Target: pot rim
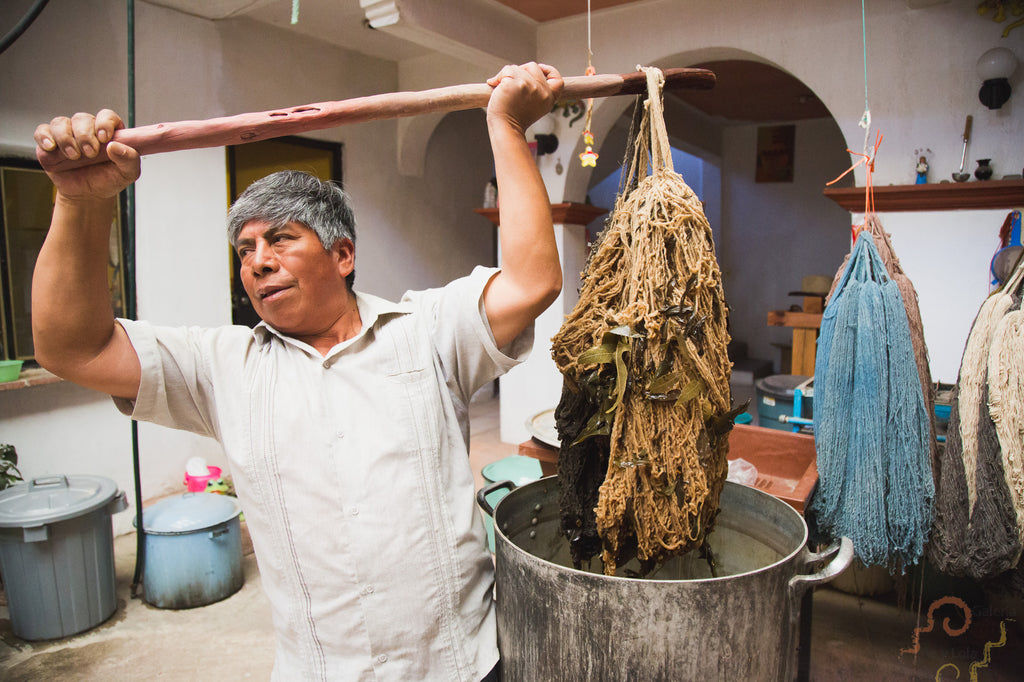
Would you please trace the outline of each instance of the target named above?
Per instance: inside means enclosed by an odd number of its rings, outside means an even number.
[[[730,481],[725,482],[726,487],[734,487],[738,490],[742,489],[741,494],[749,494],[769,499],[768,504],[781,505],[787,509],[786,514],[791,514],[797,519],[802,530],[802,539],[793,551],[771,563],[753,570],[717,577],[684,579],[664,579],[634,578],[623,576],[609,576],[602,573],[594,573],[555,563],[530,553],[511,540],[504,532],[497,518],[501,505],[521,491],[543,483],[554,483],[557,478],[557,474],[516,487],[498,501],[494,507],[495,554],[497,564],[498,537],[501,543],[530,558],[551,567],[599,580],[612,581],[630,581],[643,584],[660,583],[693,585],[698,584],[709,584],[762,573],[793,561],[805,550],[809,536],[808,526],[802,515],[786,503],[769,494],[755,488]]]

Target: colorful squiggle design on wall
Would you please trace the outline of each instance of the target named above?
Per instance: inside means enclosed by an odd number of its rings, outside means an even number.
[[[948,617],[943,619],[942,626],[947,635],[954,637],[961,635],[969,629],[972,619],[971,610],[963,600],[957,597],[947,596],[933,601],[927,611],[927,626],[915,628],[912,639],[913,645],[909,648],[901,649],[901,654],[917,654],[920,650],[920,634],[933,631],[935,625],[934,612],[939,608],[946,605],[958,606],[963,611],[964,623],[960,628],[952,628]],[[959,670],[957,676],[959,677]]]

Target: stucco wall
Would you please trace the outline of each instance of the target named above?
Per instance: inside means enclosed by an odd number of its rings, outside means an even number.
[[[972,3],[952,2],[911,10],[904,0],[884,0],[867,4],[869,94],[874,126],[885,134],[874,181],[879,184],[910,182],[917,148],[931,148],[933,174],[944,176],[958,166],[964,115],[976,117],[970,158],[993,157],[999,174],[1024,168],[1023,67],[1014,75],[1015,98],[994,113],[978,104],[974,63],[985,50],[999,43],[1002,27],[975,15]],[[406,288],[436,285],[492,258],[493,233],[471,209],[478,205],[491,162],[479,111],[445,119],[425,146],[422,177],[407,177],[397,170],[399,124],[391,120],[318,133],[314,137],[343,143],[345,184],[354,196],[359,223],[359,288],[393,298]],[[360,55],[241,19],[211,23],[140,2],[137,6],[137,124],[222,115],[417,87],[412,69]],[[593,14],[594,65],[603,72],[632,71],[637,64],[684,66],[708,59],[742,57],[773,63],[804,81],[828,105],[843,136],[826,153],[840,156],[863,145],[863,130],[856,126],[864,110],[860,4],[837,0],[710,4],[698,0],[653,0]],[[190,152],[179,158],[146,159],[140,187],[139,306],[150,319],[178,323],[191,314],[202,324],[226,322],[226,257],[219,254],[225,168],[214,152]],[[56,114],[126,106],[125,5],[119,0],[80,0],[51,4],[24,36],[0,57],[0,146],[30,154],[33,127]],[[882,215],[909,274],[918,286],[936,378],[951,380],[970,321],[984,297],[985,236],[997,230],[1006,211]],[[111,475],[126,489],[131,488],[128,424],[104,398],[70,385],[0,392],[0,439],[17,444],[27,476],[91,471]],[[691,153],[703,148],[721,162],[723,215],[716,231],[731,290],[743,291],[747,278],[765,276],[737,257],[752,236],[745,232],[761,198],[754,189],[730,185],[729,178],[744,172],[726,157],[752,159],[748,129],[720,135],[702,121],[670,123],[670,131]],[[142,429],[144,492],[151,497],[179,485],[177,472],[197,444],[180,435]],[[582,73],[586,64],[586,22],[582,16],[539,26],[536,56],[569,74]],[[540,161],[552,201],[582,201],[590,176],[576,163],[578,127],[555,154]],[[814,249],[814,239],[786,232],[783,239],[764,238],[759,262],[778,262],[779,273],[796,257],[790,250],[767,250],[775,243]],[[798,278],[774,279],[778,291],[745,307],[750,317],[735,322],[754,336],[765,313]],[[619,98],[598,101],[594,128],[599,140],[628,105]],[[12,26],[24,8],[17,3],[1,3],[0,23]],[[801,221],[778,216],[771,229],[815,223],[801,212]],[[954,298],[934,283],[971,282]],[[1008,41],[1024,59],[1020,29]],[[472,66],[452,77],[461,83]],[[621,157],[621,148],[602,152]]]
[[[396,165],[396,121],[384,121],[320,132],[310,136],[343,143],[344,184],[354,199],[358,227],[357,288],[395,299],[406,289],[438,285],[470,271],[475,263],[494,263],[493,227],[474,213],[493,167],[482,112],[471,110],[444,119],[428,141],[423,178],[401,176]],[[203,118],[397,90],[397,64],[367,57],[242,19],[214,23],[139,2],[136,11],[137,124]],[[230,322],[228,295],[228,253],[223,228],[227,202],[224,150],[209,149],[146,157],[137,187],[139,317],[167,324],[218,324]],[[51,4],[22,37],[0,57],[0,144],[4,153],[31,154],[34,126],[56,115],[109,107],[126,110],[125,9],[121,0],[80,0]],[[109,476],[132,495],[130,421],[118,414],[107,397],[67,384],[0,392],[0,441],[17,445],[26,477],[55,473],[92,473]],[[221,464],[220,447],[212,441],[144,424],[140,428],[144,497],[149,498],[179,489],[185,461],[196,453]],[[0,25],[13,25],[23,8],[0,4]],[[117,532],[130,529],[130,513],[115,518]]]

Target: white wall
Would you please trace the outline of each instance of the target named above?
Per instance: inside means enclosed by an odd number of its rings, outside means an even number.
[[[393,298],[409,288],[435,286],[468,272],[476,263],[494,263],[493,227],[471,210],[479,205],[492,165],[482,113],[466,112],[444,119],[429,143],[424,178],[403,177],[396,168],[396,122],[384,121],[320,132],[310,136],[343,143],[344,184],[354,198],[358,227],[357,288]],[[397,66],[246,20],[211,22],[139,2],[136,9],[137,124],[204,118],[397,90]],[[222,148],[146,157],[137,190],[137,260],[140,316],[162,324],[217,324],[229,322],[227,245],[224,236],[227,176]],[[125,9],[121,0],[78,0],[50,4],[25,34],[0,57],[0,149],[30,156],[34,126],[57,115],[108,107],[126,110]],[[16,444],[26,478],[54,473],[90,473],[109,476],[132,496],[130,421],[119,415],[108,398],[68,383],[0,392],[0,441]],[[219,462],[219,447],[210,441],[148,425],[139,425],[144,497],[150,498],[180,489],[185,460],[197,453]],[[12,26],[24,9],[17,3],[1,3],[0,25]],[[130,513],[114,520],[117,532],[130,530]]]
[[[885,134],[875,178],[877,184],[911,182],[916,148],[931,147],[933,173],[941,176],[959,166],[964,115],[976,117],[969,159],[992,157],[999,174],[1024,168],[1024,67],[1013,77],[1014,98],[996,113],[979,105],[974,64],[982,52],[999,43],[1002,26],[975,14],[973,3],[951,2],[913,11],[904,0],[868,2],[868,82],[874,125]],[[856,126],[864,109],[860,4],[846,0],[757,3],[709,3],[697,0],[652,0],[593,14],[594,65],[602,72],[631,72],[638,63],[683,67],[705,59],[743,57],[774,63],[809,85],[831,111],[844,138],[810,152],[819,158],[863,146],[863,131]],[[413,88],[416,83],[399,83],[401,68],[394,62],[370,58],[241,19],[213,23],[138,2],[137,9],[138,124],[206,117]],[[479,204],[490,155],[469,112],[431,142],[423,178],[402,176],[396,168],[398,123],[385,121],[317,133],[313,137],[344,143],[344,184],[354,196],[359,224],[357,286],[393,298],[406,288],[438,284],[492,258],[492,234],[471,209]],[[34,125],[57,114],[110,106],[123,111],[126,105],[125,10],[121,0],[80,0],[50,4],[24,35],[0,57],[0,146],[30,154]],[[28,476],[67,471],[110,471],[123,488],[131,489],[127,421],[115,414],[107,399],[69,385],[0,392],[0,439],[17,444]],[[751,175],[750,130],[732,133],[732,163],[706,120],[679,131],[685,120],[670,123],[670,134],[723,158],[719,252],[730,273],[727,293],[750,315],[746,334],[768,333],[758,322],[800,278],[773,274],[823,260],[805,245],[819,236],[749,234],[758,216],[740,201],[748,190],[739,179]],[[998,229],[993,211],[974,220],[917,213],[883,217],[925,306],[946,297],[930,289],[949,269],[948,257],[978,247],[978,230]],[[224,314],[225,266],[215,251],[202,251],[182,296],[173,301],[146,294],[140,302],[155,321],[177,320],[194,310],[204,324]],[[158,228],[178,236],[181,250],[207,244],[223,227],[210,217],[224,214],[220,198],[186,196],[181,183],[156,188],[147,208],[161,207]],[[583,15],[538,27],[537,56],[568,74],[582,73],[586,65],[586,21]],[[579,125],[563,139],[558,153],[540,161],[552,201],[582,201],[590,175],[577,164]],[[167,242],[141,242],[140,290],[152,292],[178,276],[177,262],[161,269],[151,250],[168,250]],[[205,154],[166,172],[223,186],[222,167]],[[816,224],[807,197],[793,197],[795,215],[777,210],[766,223],[774,230]],[[962,332],[976,313],[981,294],[966,293],[939,313]],[[597,101],[594,130],[599,140],[628,104],[619,98]],[[157,440],[174,450],[191,447],[145,429],[141,437],[144,461],[159,460]],[[178,484],[178,477],[151,472],[165,464],[143,466],[147,497]],[[962,339],[934,339],[936,327],[925,319],[933,360],[956,354],[939,346],[962,347]],[[739,259],[752,238],[764,249],[757,261],[779,263],[775,268],[749,268]],[[0,3],[0,25],[12,26],[24,10],[21,3]],[[745,278],[774,283],[762,300],[747,299]],[[1024,60],[1020,29],[1006,41]],[[802,129],[798,132],[797,173],[811,166],[803,165]],[[942,241],[916,239],[941,224]],[[903,233],[919,244],[913,262]],[[601,149],[601,154],[621,157],[622,149]],[[145,171],[157,175],[157,164],[147,161]],[[971,268],[962,277],[985,277]]]
[[[911,213],[881,213],[878,218],[892,238],[893,247],[905,272],[915,286],[923,323],[933,381],[952,383],[956,381],[963,352],[973,319],[990,291],[990,262],[999,244],[998,232],[1007,214],[1006,210],[958,210],[954,211]]]
[[[722,226],[718,249],[726,298],[730,306],[730,325],[733,338],[748,343],[749,356],[772,361],[779,372],[780,351],[772,343],[792,345],[792,329],[772,326],[766,324],[767,312],[802,303],[802,298],[789,296],[788,292],[799,291],[802,278],[807,275],[823,274],[832,277],[849,249],[851,220],[848,213],[822,194],[822,187],[850,166],[840,133],[833,120],[820,119],[796,124],[793,182],[755,183],[757,126],[728,127],[723,134]]]
[[[1007,38],[1000,37],[1005,25],[977,15],[974,3],[952,1],[912,10],[904,0],[867,2],[867,89],[872,118],[872,141],[879,130],[884,136],[875,168],[875,185],[913,183],[917,148],[931,148],[932,180],[941,180],[959,167],[965,116],[975,117],[968,162],[991,156],[998,175],[1020,173],[1024,164],[1024,65],[1010,78],[1015,95],[998,111],[987,110],[977,99],[976,59],[993,46],[1009,47],[1024,64],[1024,33],[1018,28]],[[860,3],[838,0],[813,2],[709,3],[698,0],[652,0],[593,13],[592,23],[593,62],[600,72],[630,72],[639,64],[678,68],[709,60],[737,58],[768,62],[794,75],[812,89],[831,111],[842,136],[811,135],[817,146],[807,146],[804,126],[798,130],[796,172],[846,167],[856,160],[844,150],[862,151],[866,132],[858,126],[866,105]],[[764,325],[766,311],[791,301],[785,293],[798,287],[802,274],[834,272],[850,244],[838,245],[853,219],[820,200],[826,173],[818,179],[818,189],[792,191],[765,197],[771,186],[753,187],[753,129],[724,129],[721,143],[713,134],[693,135],[683,128],[705,130],[706,120],[677,118],[668,124],[670,136],[685,138],[713,158],[723,145],[721,223],[714,227],[736,337],[749,342],[755,355],[779,361],[770,343],[787,339],[789,331]],[[954,381],[967,330],[987,292],[972,285],[953,295],[945,289],[949,274],[973,282],[984,280],[993,248],[986,245],[1005,217],[1005,212],[920,212],[882,215],[902,261],[914,264],[909,272],[921,298],[934,379]],[[586,16],[578,16],[540,26],[538,43],[539,57],[568,73],[582,73],[586,65]],[[563,139],[567,171],[562,177],[546,176],[556,197],[579,200],[588,186],[587,173],[572,162],[573,147]],[[596,101],[594,116],[598,141],[624,108],[617,98]],[[855,171],[856,184],[864,185],[864,166]],[[621,150],[598,149],[603,154],[621,155]],[[952,253],[971,256],[951,262]]]

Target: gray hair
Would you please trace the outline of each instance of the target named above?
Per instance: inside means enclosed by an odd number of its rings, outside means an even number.
[[[273,227],[281,227],[290,222],[297,222],[314,231],[325,249],[330,250],[337,241],[347,238],[355,243],[355,221],[348,195],[335,182],[323,181],[308,173],[297,171],[280,171],[267,176],[253,183],[240,195],[229,211],[227,228],[229,240],[233,248],[237,248],[238,237],[245,225],[253,221],[267,222]],[[348,278],[348,287],[352,286],[354,271]]]

